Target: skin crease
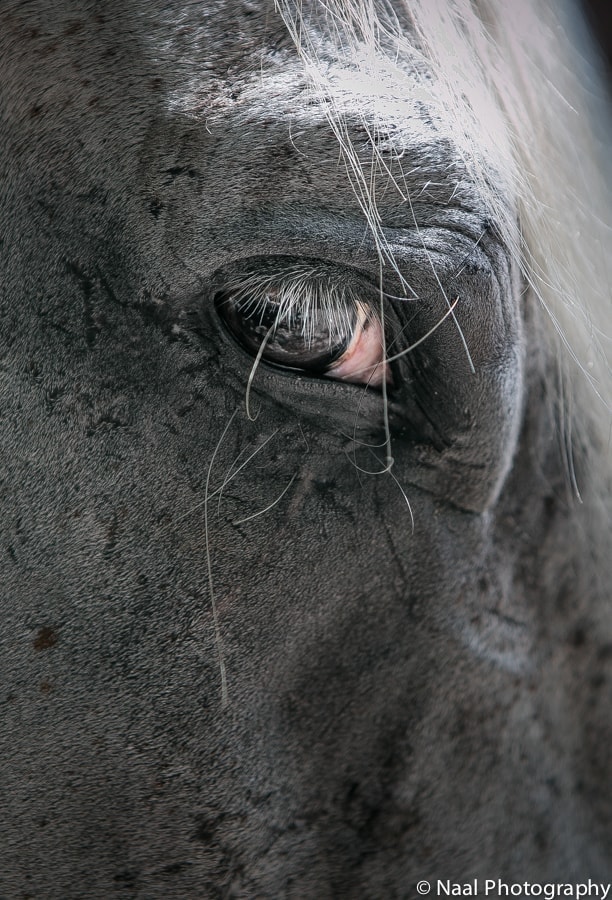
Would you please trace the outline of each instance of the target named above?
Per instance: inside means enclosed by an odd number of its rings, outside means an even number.
[[[389,410],[394,468],[380,475],[386,464],[381,393],[259,365],[251,384],[251,421],[245,413],[245,389],[254,361],[223,328],[213,304],[225,271],[255,257],[304,257],[351,268],[375,286],[379,260],[326,118],[317,107],[305,111],[303,77],[288,35],[271,5],[223,3],[169,10],[164,4],[6,3],[0,39],[2,107],[0,455],[3,622],[0,654],[2,773],[0,897],[409,898],[418,879],[609,880],[612,875],[610,808],[610,619],[596,572],[594,534],[603,532],[588,476],[589,452],[577,446],[575,461],[584,503],[569,500],[556,404],[547,402],[548,378],[556,366],[539,337],[547,325],[456,154],[439,136],[434,113],[406,100],[403,168],[419,163],[410,191],[434,184],[418,211],[439,278],[460,298],[455,312],[471,358],[450,315],[426,342],[395,364]],[[380,191],[380,213],[420,304],[390,306],[390,324],[417,340],[448,310],[411,220],[393,192]],[[358,107],[348,114],[351,137],[362,140]],[[226,672],[228,703],[222,704],[221,659]]]

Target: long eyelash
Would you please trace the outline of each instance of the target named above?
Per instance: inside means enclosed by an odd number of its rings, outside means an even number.
[[[262,323],[272,301],[278,306],[272,331],[284,326],[295,331],[299,331],[306,346],[312,345],[317,337],[316,331],[323,328],[327,331],[330,347],[352,330],[355,318],[355,310],[358,303],[363,304],[363,291],[358,292],[355,286],[341,283],[339,278],[335,279],[324,268],[297,266],[283,272],[282,278],[275,274],[256,272],[247,272],[226,283],[226,289],[233,299],[242,305],[243,311],[254,318],[259,316]],[[377,314],[372,306],[370,314],[373,318]]]

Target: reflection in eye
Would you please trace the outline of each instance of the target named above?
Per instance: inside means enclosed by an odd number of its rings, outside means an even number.
[[[364,383],[373,387],[380,387],[384,381],[391,385],[391,376],[389,364],[384,359],[384,344],[382,326],[379,318],[372,316],[364,305],[360,303],[357,307],[357,322],[353,334],[353,338],[343,354],[330,367],[326,373],[329,377],[356,383]]]
[[[216,298],[218,313],[232,334],[247,351],[272,364],[330,378],[377,387],[391,382],[390,369],[384,358],[383,328],[372,305],[355,297],[356,287],[339,284],[339,279],[331,280],[324,270],[294,266],[280,276],[253,272],[232,280]]]

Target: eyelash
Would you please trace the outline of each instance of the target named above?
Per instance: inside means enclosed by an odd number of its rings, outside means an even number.
[[[273,273],[248,272],[226,282],[223,293],[231,296],[236,302],[245,304],[242,309],[251,316],[259,315],[263,319],[267,306],[273,301],[278,307],[274,327],[284,326],[291,328],[299,327],[301,336],[307,346],[313,343],[316,320],[322,312],[324,318],[323,325],[329,333],[331,343],[334,336],[341,337],[353,325],[354,309],[362,300],[356,296],[353,288],[341,283],[339,279],[334,282],[327,271],[321,267],[310,267],[295,265],[293,269],[283,271],[281,275]]]

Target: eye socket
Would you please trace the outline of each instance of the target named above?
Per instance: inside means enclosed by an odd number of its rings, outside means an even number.
[[[218,314],[236,340],[255,357],[274,365],[315,375],[376,387],[391,381],[389,365],[384,361],[384,343],[382,326],[373,306],[356,296],[357,287],[348,276],[346,281],[318,265],[309,266],[293,264],[282,272],[250,271],[229,279],[214,300]]]

